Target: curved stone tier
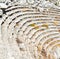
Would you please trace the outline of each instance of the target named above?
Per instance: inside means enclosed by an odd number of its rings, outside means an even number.
[[[1,19],[0,22],[0,39],[1,37],[0,42],[1,40],[0,45],[1,45],[0,48],[1,52],[0,53],[0,59],[59,59],[60,57],[60,9],[50,8],[41,8],[40,5],[36,5],[36,8],[34,5],[36,4],[33,4],[32,3],[35,1],[33,0],[33,2],[31,0],[30,2],[28,5],[20,5],[17,3],[9,6],[4,10],[5,12],[5,14],[3,14]],[[31,4],[33,5],[32,6],[30,5],[29,4]],[[29,2],[29,1],[30,0],[26,1]]]

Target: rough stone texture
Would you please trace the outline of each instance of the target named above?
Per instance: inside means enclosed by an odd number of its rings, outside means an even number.
[[[42,0],[41,1],[41,2],[36,0],[36,1],[31,2],[27,1],[29,2],[25,2],[27,0],[24,0],[24,1],[25,4],[22,3],[21,5],[20,1],[17,2],[16,0],[12,2],[10,1],[9,5],[7,5],[7,8],[5,10],[5,14],[2,15],[2,18],[0,18],[0,59],[59,59],[60,57],[60,8],[57,6],[53,4],[48,4],[52,2],[45,1],[45,3],[41,3],[43,4],[40,3],[44,1]],[[53,5],[52,7],[50,6]],[[9,2],[8,0],[7,2]]]

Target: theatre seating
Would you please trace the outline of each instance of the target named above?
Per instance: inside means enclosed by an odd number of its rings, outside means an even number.
[[[0,23],[1,24],[0,27],[0,33],[1,31],[0,35],[1,41],[1,45],[3,46],[1,50],[2,51],[1,54],[2,52],[0,59],[10,59],[8,58],[13,59],[56,59],[60,58],[60,10],[54,9],[52,8],[47,11],[45,8],[43,12],[40,12],[37,8],[33,7],[31,8],[28,6],[24,7],[26,6],[14,5],[13,6],[7,7],[5,11],[6,13],[7,14],[3,15],[3,17]]]

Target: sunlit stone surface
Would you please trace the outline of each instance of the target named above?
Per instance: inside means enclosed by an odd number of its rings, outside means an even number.
[[[0,59],[60,59],[60,0],[0,0]]]

